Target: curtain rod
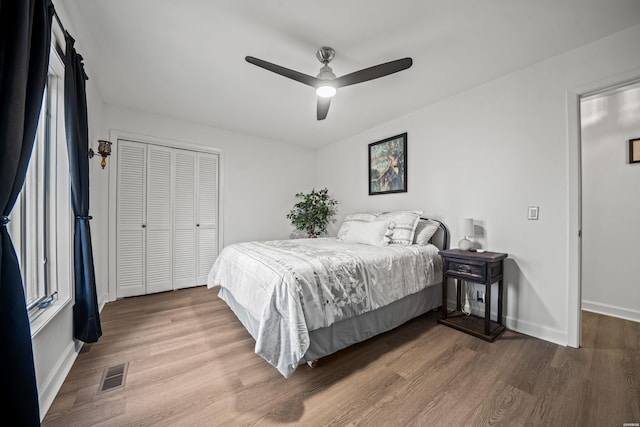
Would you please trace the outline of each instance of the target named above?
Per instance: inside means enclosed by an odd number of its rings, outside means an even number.
[[[68,34],[59,17],[54,7],[53,10],[53,15],[55,18],[59,26],[62,30],[64,34]]]
[[[66,38],[68,34],[59,17],[54,7],[53,10],[53,15],[62,31],[64,37]],[[55,45],[55,49],[60,58],[64,58],[65,57],[65,53],[63,48],[60,44],[60,43],[56,42]]]
[[[53,8],[53,14],[59,26],[63,32],[65,39],[70,38],[73,40],[73,38],[67,31],[63,25],[54,7]],[[66,57],[65,51],[61,45],[55,42],[55,48],[57,52],[61,59]],[[84,64],[82,70],[85,80],[89,79],[84,70]],[[81,55],[80,57],[81,61],[82,59]]]

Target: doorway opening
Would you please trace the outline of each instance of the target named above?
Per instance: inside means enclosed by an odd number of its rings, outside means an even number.
[[[581,342],[582,310],[640,322],[640,312],[631,303],[640,299],[640,288],[633,270],[635,262],[633,255],[637,253],[636,243],[640,238],[640,229],[634,225],[640,213],[640,199],[637,195],[637,184],[640,180],[640,165],[632,164],[629,158],[629,140],[640,137],[640,79],[636,77],[619,83],[569,94],[568,105],[571,113],[571,101],[575,101],[576,135],[571,135],[571,115],[569,136],[571,161],[570,170],[570,256],[569,345],[578,348]]]

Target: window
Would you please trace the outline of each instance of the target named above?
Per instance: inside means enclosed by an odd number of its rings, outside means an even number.
[[[47,84],[43,98],[42,107],[33,149],[24,185],[11,215],[9,229],[19,260],[23,279],[26,301],[31,321],[32,334],[34,334],[70,300],[72,277],[71,272],[73,255],[71,249],[71,232],[73,219],[70,203],[70,186],[64,122],[63,98],[64,66],[56,51],[52,48]]]

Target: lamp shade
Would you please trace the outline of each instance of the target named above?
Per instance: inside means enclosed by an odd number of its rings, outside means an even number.
[[[110,141],[102,140],[98,140],[99,145],[98,146],[98,153],[102,155],[107,155],[107,156],[111,154],[111,147],[112,143]]]
[[[474,234],[474,220],[471,218],[465,218],[460,221],[460,229],[462,236],[467,237],[473,236]]]

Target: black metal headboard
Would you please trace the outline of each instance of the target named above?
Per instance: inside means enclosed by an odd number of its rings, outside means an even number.
[[[448,229],[444,223],[438,220],[430,218],[421,217],[421,219],[430,221],[434,222],[438,224],[438,230],[434,235],[431,240],[433,244],[443,250],[449,249],[449,233]]]

